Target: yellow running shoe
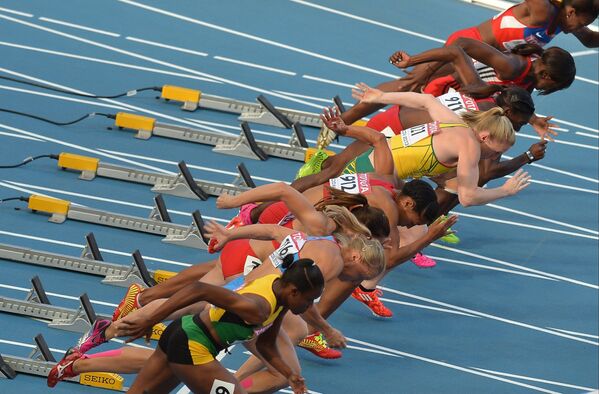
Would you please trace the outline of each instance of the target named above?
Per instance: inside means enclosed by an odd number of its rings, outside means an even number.
[[[330,156],[325,150],[320,149],[314,153],[314,154],[305,164],[301,166],[296,175],[296,179],[297,179],[310,175],[319,173],[321,171],[323,162]]]
[[[113,314],[112,321],[116,321],[124,317],[134,311],[140,308],[141,306],[138,302],[138,295],[144,290],[139,284],[133,283],[129,287],[124,297],[119,304],[115,310]]]

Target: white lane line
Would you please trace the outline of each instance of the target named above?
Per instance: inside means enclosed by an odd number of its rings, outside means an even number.
[[[496,375],[490,374],[483,372],[442,361],[437,360],[401,351],[387,347],[375,344],[349,337],[345,337],[349,341],[357,344],[364,345],[380,350],[425,362],[449,368],[463,372],[484,377],[491,379],[500,381],[514,385],[519,386],[538,391],[553,394],[559,394],[559,393],[539,387],[512,380],[500,377]]]
[[[384,291],[423,301],[457,310],[493,320],[528,329],[541,332],[560,337],[576,341],[593,345],[599,347],[599,342],[594,341],[581,338],[571,335],[558,332],[541,327],[489,314],[447,303],[438,301],[425,297],[419,296],[382,286],[377,286]]]
[[[543,169],[549,171],[569,176],[575,178],[580,179],[599,184],[599,179],[584,176],[567,171],[562,170],[536,163],[532,163],[531,166]],[[508,159],[512,159],[513,157],[505,155],[502,155],[502,157]]]
[[[129,0],[117,0],[120,2],[151,11],[157,13],[202,26],[256,41],[273,46],[285,49],[323,60],[347,66],[356,69],[393,78],[397,78],[392,74],[386,73],[367,67],[344,61],[317,53],[278,42],[242,32],[206,22],[200,20],[171,12],[155,7]]]
[[[39,25],[5,15],[0,14],[0,18],[7,20],[39,30],[43,31],[101,48],[128,56],[169,67],[196,75],[214,79],[221,82],[253,91],[284,99],[290,101],[321,109],[321,107],[310,102],[279,94],[272,91],[243,83],[220,77],[206,73],[200,72],[190,68],[181,66],[154,58],[98,42]]]
[[[23,347],[34,349],[38,346],[37,345],[29,344],[21,342],[14,341],[2,339],[0,339],[0,343]],[[57,353],[64,354],[67,350],[54,348],[49,348],[50,351]]]
[[[555,143],[565,145],[578,147],[596,151],[599,150],[599,147],[597,146],[590,145],[579,143],[567,141],[557,139],[556,138]],[[539,141],[539,136],[537,135],[533,135],[525,134],[521,132],[519,132],[517,137],[521,137],[535,140]]]
[[[47,295],[59,298],[73,300],[79,300],[79,297],[70,296],[62,294],[49,292],[45,291]],[[32,289],[3,284],[0,284],[0,288],[3,288],[13,290],[28,292]],[[115,304],[97,300],[89,299],[92,303],[105,306],[114,307],[118,306],[118,304]]]
[[[571,56],[574,57],[584,56],[597,54],[599,53],[597,50],[593,49],[589,50],[585,50],[581,51],[571,52]]]
[[[40,190],[58,194],[83,198],[92,200],[112,203],[120,205],[151,210],[154,208],[153,206],[129,202],[112,198],[108,198],[73,192],[60,189],[44,187],[30,184],[4,180],[4,182],[0,182],[0,185],[7,187],[4,183],[5,182],[10,185],[26,187],[36,190]],[[168,210],[169,213],[175,214],[187,217],[191,217],[191,212],[187,212],[169,209]],[[222,222],[229,222],[226,219],[202,215],[204,218]]]
[[[61,100],[74,102],[81,103],[89,105],[115,109],[123,111],[127,109],[125,107],[108,104],[100,103],[96,101],[87,100],[70,97],[62,96],[55,94],[40,92],[26,89],[16,88],[10,86],[0,85],[0,89],[35,95],[57,99]]]
[[[491,207],[500,210],[536,219],[542,221],[555,224],[593,234],[598,235],[599,231],[593,230],[559,221],[543,217],[535,214],[531,214],[518,210],[497,205],[492,203],[490,204],[486,204],[487,207]]]
[[[168,71],[147,67],[107,60],[57,51],[23,45],[0,41],[0,45],[18,48],[37,52],[50,54],[70,58],[115,66],[132,69],[140,70],[159,74],[175,76],[190,79],[220,84],[221,82],[208,78]]]
[[[451,211],[451,213],[464,217],[486,221],[505,224],[518,227],[529,228],[541,231],[549,232],[573,236],[575,237],[586,238],[594,240],[599,240],[599,237],[590,235],[577,233],[568,231],[549,228],[517,222],[476,215],[465,213],[463,212]]]
[[[321,10],[338,15],[361,21],[381,27],[400,32],[417,37],[422,38],[444,44],[445,40],[434,37],[398,27],[359,16],[327,7],[301,0],[289,0],[292,2]]]
[[[21,135],[17,135],[13,133],[4,132],[0,131],[0,135],[3,135],[11,137],[29,140],[40,142],[45,142],[42,140],[37,138]]]
[[[571,388],[579,390],[584,390],[591,391],[596,389],[587,387],[558,382],[554,381],[530,377],[529,376],[513,374],[501,372],[480,368],[474,367],[470,367],[476,370],[494,374],[495,375],[503,376],[522,379],[534,382],[544,383],[564,387]]]
[[[80,250],[87,245],[79,244],[63,241],[41,237],[34,236],[20,233],[9,232],[0,230],[0,235],[10,236],[13,237],[26,239],[48,243],[64,246],[72,247]],[[193,265],[188,263],[182,263],[177,261],[169,260],[145,255],[142,257],[146,260],[149,260],[168,264],[186,267]],[[133,253],[129,253],[121,251],[103,248],[99,248],[101,252],[123,256],[131,257]]]
[[[513,274],[524,276],[532,277],[541,279],[553,281],[557,281],[558,280],[540,275],[506,269],[468,262],[461,260],[457,260],[428,254],[426,255],[430,257],[435,260],[447,262],[451,263],[479,268],[484,269],[503,272]]]
[[[599,336],[590,334],[582,333],[574,331],[571,331],[560,329],[549,327],[548,328],[550,329],[561,332],[578,336],[586,337],[595,339],[599,339]]]
[[[246,66],[264,70],[270,71],[286,75],[294,76],[298,74],[297,73],[277,68],[266,66],[248,62],[221,56],[214,56],[214,59],[232,63]]]
[[[0,11],[6,12],[8,13],[22,16],[31,18],[35,15],[27,13],[11,9],[6,8],[4,7],[0,7]]]
[[[112,154],[117,155],[150,161],[159,163],[168,164],[173,166],[177,166],[178,162],[174,161],[159,159],[152,157],[111,150],[108,150],[99,148],[100,151],[106,152]],[[235,176],[240,175],[236,172],[221,170],[209,167],[200,166],[187,163],[187,167],[202,170],[217,173]],[[252,175],[252,179],[260,180],[273,183],[283,181],[270,178],[260,177]]]
[[[306,79],[325,83],[333,85],[345,87],[350,88],[354,88],[355,86],[354,85],[336,81],[331,80],[313,76],[307,75],[303,75],[302,77]]]
[[[552,123],[553,122],[561,123],[578,128],[597,133],[599,133],[599,130],[586,126],[576,123],[560,119],[554,118],[551,119]],[[537,116],[544,117],[546,117],[546,115],[537,114]]]
[[[599,190],[594,190],[577,187],[560,184],[555,183],[551,182],[542,181],[531,179],[531,183],[555,187],[558,188],[573,190],[582,192],[587,193],[595,194],[599,194]],[[510,178],[513,176],[506,176],[506,178]]]
[[[38,17],[39,20],[60,25],[74,28],[86,31],[88,31],[113,37],[120,37],[120,34],[116,33],[89,27],[81,25],[63,21],[50,18],[42,17]]]
[[[317,97],[301,94],[288,92],[279,90],[275,90],[275,92],[276,92],[294,97],[296,97],[308,99],[315,101],[326,103],[328,103],[328,105],[332,105],[333,101],[333,98],[329,99]],[[354,105],[355,103],[342,102],[346,107],[350,107]]]
[[[593,80],[591,79],[578,76],[575,76],[575,79],[580,81],[596,85],[599,85],[599,81]]]
[[[370,348],[362,347],[361,346],[347,345],[346,348],[349,349],[361,351],[378,354],[394,357],[400,358],[404,358],[402,356],[383,351]]]
[[[575,134],[588,137],[592,138],[599,139],[599,135],[594,135],[582,132],[575,132]]]
[[[438,311],[446,313],[461,315],[476,318],[480,318],[479,316],[448,309],[434,307],[421,304],[406,302],[399,301],[397,300],[380,297],[379,299],[389,303],[391,303],[409,306],[417,308],[432,310]]]
[[[125,37],[125,39],[128,40],[149,45],[169,49],[185,53],[205,57],[209,55],[206,53],[179,47],[165,44],[157,42],[146,40],[130,36]]]
[[[470,257],[474,257],[501,265],[506,266],[541,275],[571,283],[594,289],[599,290],[599,286],[581,281],[546,272],[511,263],[497,259],[488,257],[478,254],[457,249],[453,248],[443,245],[432,243],[430,246],[469,256]]]

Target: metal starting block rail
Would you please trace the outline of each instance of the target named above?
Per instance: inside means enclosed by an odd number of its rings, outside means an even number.
[[[155,206],[151,212],[149,219],[125,215],[89,208],[74,206],[68,201],[37,195],[30,195],[28,204],[28,208],[35,212],[39,211],[51,214],[49,221],[55,223],[63,223],[67,218],[74,220],[114,227],[164,236],[161,242],[207,250],[208,240],[204,234],[203,226],[204,222],[198,209],[192,213],[192,223],[188,226],[172,223],[162,196],[158,195],[154,197]]]
[[[198,90],[185,88],[169,85],[165,85],[162,89],[161,98],[167,101],[178,101],[183,103],[182,110],[194,111],[198,108],[214,110],[231,113],[240,114],[239,120],[279,127],[291,128],[291,124],[296,122],[302,125],[320,128],[322,123],[318,114],[279,107],[275,107],[265,96],[261,95],[257,97],[257,103],[250,102],[217,96],[205,94]]]
[[[152,135],[156,136],[213,146],[213,151],[225,154],[265,161],[270,156],[299,161],[304,161],[310,149],[307,144],[301,125],[297,122],[290,125],[293,132],[288,143],[281,143],[266,141],[257,141],[254,136],[247,122],[241,122],[241,132],[239,136],[233,136],[212,131],[193,129],[188,127],[156,122],[154,118],[121,112],[115,114],[115,126],[121,129],[131,129],[137,131],[136,137],[140,139],[149,139]]]
[[[194,179],[189,169],[184,161],[178,162],[179,174],[171,175],[134,169],[128,167],[104,163],[100,159],[63,152],[58,155],[58,168],[81,171],[80,179],[92,181],[96,176],[149,185],[153,186],[151,190],[158,193],[194,199],[207,200],[210,195],[219,196],[224,193],[235,195],[254,187],[255,184],[244,164],[240,163],[237,167],[239,174],[230,185],[218,182]]]
[[[81,257],[77,257],[26,248],[0,243],[0,259],[4,259],[33,265],[54,268],[105,277],[102,283],[123,287],[127,287],[134,283],[143,284],[148,288],[175,275],[175,272],[160,270],[148,270],[141,254],[137,249],[132,255],[133,263],[129,266],[104,261],[92,232],[86,236],[86,244]]]
[[[57,362],[50,350],[42,334],[39,334],[34,338],[36,346],[28,357],[15,356],[4,354],[0,354],[0,378],[15,379],[19,373],[44,377],[47,377],[51,370]],[[63,380],[90,386],[119,391],[126,391],[127,387],[123,387],[124,380],[122,376],[113,373],[99,372],[83,373],[76,377],[68,378]]]

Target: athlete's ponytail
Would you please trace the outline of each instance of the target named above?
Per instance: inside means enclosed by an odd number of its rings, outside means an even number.
[[[293,260],[293,256],[287,255],[284,259],[282,266],[285,270],[281,278],[283,284],[293,284],[301,293],[315,289],[322,289],[324,285],[324,278],[320,269],[313,260],[304,258],[296,260]]]
[[[315,205],[316,210],[323,210],[324,207],[328,205],[336,205],[345,207],[349,209],[356,206],[368,206],[368,201],[364,195],[360,194],[352,194],[333,188],[326,184],[324,187],[327,196],[318,201]]]
[[[323,214],[334,221],[337,225],[335,232],[348,233],[361,234],[367,237],[371,237],[372,235],[369,229],[363,224],[358,221],[358,220],[347,208],[335,205],[327,205],[322,209]]]
[[[381,209],[370,206],[362,206],[351,209],[351,213],[356,217],[358,221],[366,226],[370,230],[372,238],[383,239],[388,237],[390,233],[390,227],[388,218],[385,213]]]
[[[470,111],[461,115],[462,120],[471,128],[475,130],[477,133],[481,131],[488,131],[492,140],[499,142],[505,142],[511,145],[515,144],[515,132],[512,123],[505,114],[503,109],[499,107],[495,107],[485,111]]]

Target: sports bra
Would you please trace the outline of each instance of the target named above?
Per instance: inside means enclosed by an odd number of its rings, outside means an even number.
[[[270,260],[274,267],[279,269],[282,272],[286,272],[282,265],[286,256],[293,256],[294,261],[300,259],[300,251],[308,241],[325,240],[338,244],[333,236],[307,236],[303,233],[297,232],[291,234],[284,238],[280,245],[269,257]]]
[[[557,16],[558,11],[555,6],[553,16],[550,20],[543,24],[538,26],[528,26],[522,23],[513,15],[513,10],[516,5],[502,12],[494,17],[491,22],[492,31],[498,46],[501,50],[509,51],[519,44],[530,43],[538,45],[542,47],[548,44],[557,34],[561,32],[561,27],[557,26],[555,30],[552,34],[548,34],[548,29],[552,24]]]

